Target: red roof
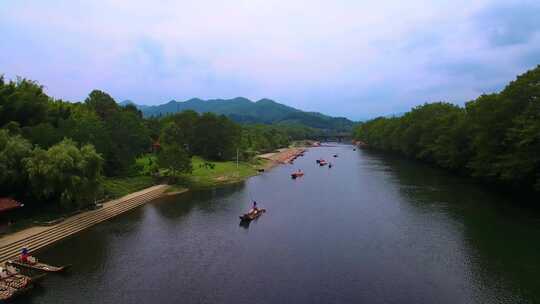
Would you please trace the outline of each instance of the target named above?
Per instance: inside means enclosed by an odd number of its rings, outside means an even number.
[[[0,212],[4,212],[13,209],[18,208],[24,206],[21,203],[11,198],[0,198]]]

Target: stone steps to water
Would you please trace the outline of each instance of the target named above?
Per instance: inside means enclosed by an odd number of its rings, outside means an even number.
[[[115,201],[109,206],[79,215],[66,220],[48,229],[5,245],[0,248],[0,263],[14,258],[19,254],[22,247],[28,248],[30,252],[34,252],[58,241],[113,217],[133,209],[162,195],[166,188],[166,185],[159,185],[147,189],[139,195],[131,195],[126,198]]]

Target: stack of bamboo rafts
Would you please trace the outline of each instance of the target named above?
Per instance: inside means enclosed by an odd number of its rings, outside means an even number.
[[[6,262],[4,267],[0,267],[0,303],[13,298],[31,289],[37,281],[44,277],[49,272],[62,272],[67,266],[58,267],[39,262],[34,258],[35,263],[24,262],[17,260],[11,260]]]

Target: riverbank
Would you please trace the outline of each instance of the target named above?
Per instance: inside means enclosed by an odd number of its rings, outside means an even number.
[[[165,195],[176,195],[184,193],[190,190],[216,187],[222,185],[240,182],[250,177],[261,173],[279,164],[288,163],[306,150],[303,148],[285,148],[273,153],[261,155],[251,162],[208,162],[201,158],[193,157],[193,172],[183,176],[182,183],[175,185],[160,185],[148,187],[152,184],[145,177],[133,177],[121,179],[107,180],[107,188],[114,196],[119,198],[103,203],[100,209],[80,212],[67,218],[58,218],[45,225],[35,225],[3,235],[0,239],[0,263],[15,256],[23,245],[33,252],[80,231],[113,217],[128,211],[150,201]],[[126,191],[142,187],[146,184],[147,188],[125,195]]]
[[[168,185],[157,185],[125,196],[119,199],[104,203],[102,207],[98,209],[81,213],[68,218],[56,224],[49,226],[35,226],[4,236],[0,240],[0,264],[17,256],[22,247],[28,248],[30,252],[34,252],[40,249],[113,217],[119,215],[157,198],[161,196],[167,189]]]
[[[303,154],[307,149],[303,147],[295,147],[293,148],[288,148],[280,149],[276,152],[263,154],[258,156],[258,158],[267,160],[269,163],[267,169],[280,164],[286,164],[291,162],[295,160],[299,155]]]

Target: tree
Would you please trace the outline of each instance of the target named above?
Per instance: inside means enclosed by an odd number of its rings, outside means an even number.
[[[20,136],[10,136],[6,130],[0,130],[0,192],[4,195],[20,194],[20,197],[24,193],[26,182],[26,176],[24,168],[24,159],[32,154],[32,145],[25,139]]]
[[[499,93],[480,96],[476,99],[467,103],[464,108],[446,103],[436,103],[426,104],[415,108],[399,118],[379,118],[360,124],[355,131],[355,137],[376,149],[395,151],[408,156],[435,163],[442,167],[460,171],[489,182],[500,183],[521,188],[534,188],[540,192],[540,65],[534,69],[518,77]]]
[[[207,159],[218,160],[222,160],[231,159],[235,154],[237,148],[239,147],[241,131],[240,127],[223,115],[219,116],[211,113],[204,113],[199,119],[196,124],[194,131],[195,136],[193,150],[194,153]]]
[[[105,120],[109,119],[112,115],[120,110],[120,108],[113,98],[108,94],[102,91],[98,90],[93,90],[85,100],[85,104],[89,107],[95,111],[98,116]]]
[[[62,139],[62,135],[58,129],[54,127],[48,122],[44,122],[33,126],[24,127],[22,131],[23,131],[24,137],[28,139],[31,142],[43,148],[47,148],[53,145],[58,142]]]
[[[120,111],[111,115],[110,119],[106,121],[106,129],[110,139],[108,151],[106,155],[106,173],[110,175],[116,175],[121,173],[134,163],[136,157],[140,155],[149,149],[151,145],[151,140],[149,131],[141,118],[136,114],[130,111]]]
[[[69,209],[77,208],[90,203],[95,199],[95,195],[99,187],[99,182],[103,160],[91,145],[84,145],[79,149],[72,140],[66,139],[46,150],[37,147],[29,157],[25,159],[24,166],[28,176],[33,193],[39,198],[46,200],[59,200],[62,206]]]
[[[17,121],[21,127],[36,125],[46,120],[49,97],[43,92],[43,88],[35,82],[23,78],[19,78],[15,81],[11,81],[7,84],[2,80],[0,83],[0,127],[11,121]]]
[[[180,173],[190,173],[192,170],[192,166],[191,159],[188,154],[183,147],[176,143],[162,145],[162,148],[158,155],[158,164],[160,168],[167,169],[171,176],[176,176]]]

